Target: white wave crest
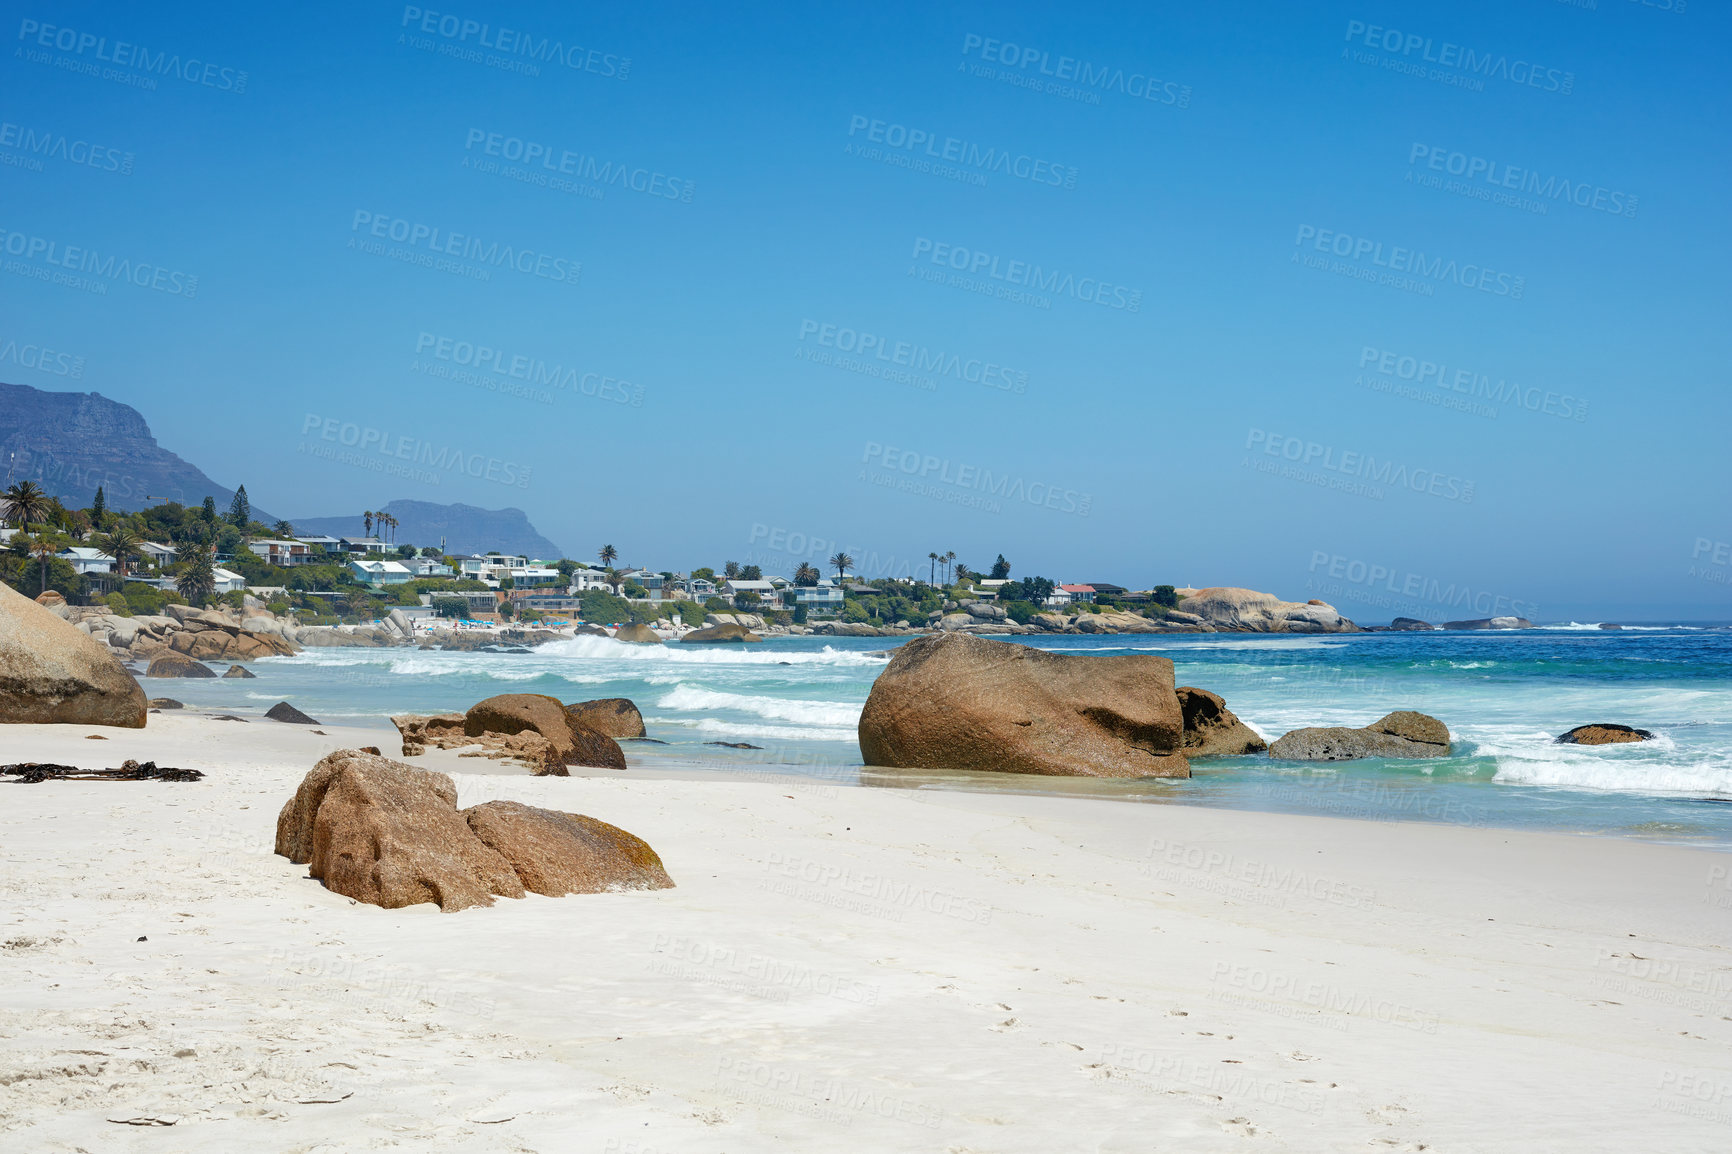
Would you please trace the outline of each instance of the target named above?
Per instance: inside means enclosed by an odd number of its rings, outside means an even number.
[[[846,739],[852,739],[863,706],[850,703],[826,701],[798,700],[728,692],[692,686],[680,685],[655,702],[659,708],[693,711],[727,710],[751,714],[769,720],[840,729],[845,728]]]

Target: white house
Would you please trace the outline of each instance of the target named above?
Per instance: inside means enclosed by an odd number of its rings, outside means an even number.
[[[146,541],[139,544],[139,555],[154,568],[159,569],[171,563],[175,560],[176,551],[173,547]]]
[[[718,596],[718,588],[715,582],[707,579],[699,578],[689,578],[686,583],[691,599],[701,602],[709,597]]]
[[[557,568],[525,565],[512,567],[503,573],[512,579],[513,589],[541,589],[554,587],[562,580],[561,575]]]
[[[737,607],[744,608],[748,605],[771,606],[778,601],[777,591],[774,585],[766,580],[754,580],[730,579],[724,583],[725,594]],[[748,594],[756,595],[757,601],[741,601]]]
[[[816,586],[792,586],[781,591],[782,602],[791,606],[805,606],[808,612],[832,613],[839,612],[843,607],[845,598],[843,589],[827,578],[822,578]]]
[[[350,561],[350,570],[357,580],[375,588],[379,587],[404,583],[412,579],[413,575],[405,565],[397,561],[362,559],[357,558]]]
[[[231,592],[244,590],[246,586],[245,578],[241,575],[225,568],[217,567],[213,569],[214,590],[215,594],[220,595]]]
[[[115,565],[114,558],[98,549],[87,547],[69,547],[59,551],[56,555],[68,561],[77,574],[113,573]]]
[[[298,542],[308,547],[310,553],[315,554],[320,551],[331,554],[339,554],[346,551],[341,539],[329,536],[318,535],[296,538]]]
[[[1059,607],[1068,606],[1072,600],[1072,594],[1063,587],[1055,587],[1051,594],[1046,598],[1044,605],[1052,607]]]
[[[438,558],[414,557],[399,562],[416,577],[450,577],[453,573],[453,569]]]
[[[1094,586],[1083,584],[1059,585],[1054,593],[1062,592],[1068,595],[1067,603],[1076,602],[1092,603],[1095,599],[1096,593]]]
[[[249,542],[248,549],[273,566],[286,567],[307,564],[313,559],[313,551],[306,543],[296,540],[267,539]]]
[[[357,538],[341,538],[340,542],[343,549],[352,553],[362,553],[370,556],[395,552],[396,546],[382,541],[376,537],[359,537]]]
[[[611,590],[604,571],[586,567],[574,569],[569,586],[570,592],[576,594],[593,590]]]

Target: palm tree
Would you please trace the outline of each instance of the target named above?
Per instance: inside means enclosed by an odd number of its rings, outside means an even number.
[[[936,552],[929,552],[929,584],[935,584],[935,574],[936,566],[939,556]]]
[[[0,497],[0,503],[5,519],[14,521],[21,530],[31,523],[41,520],[48,508],[48,500],[43,490],[33,482],[23,481],[8,487]]]
[[[846,571],[854,566],[854,559],[845,552],[839,552],[830,558],[828,563],[838,571],[838,582],[844,580]]]
[[[183,563],[183,569],[176,579],[177,590],[193,604],[202,606],[214,592],[215,583],[213,553],[213,547],[201,540],[184,544],[177,552],[177,560]]]
[[[395,531],[400,523],[394,516],[384,512],[377,512],[376,518],[381,528],[388,526],[391,530],[390,539],[394,544],[395,541]]]
[[[142,538],[130,527],[123,522],[116,525],[113,530],[97,538],[96,545],[103,553],[114,559],[117,573],[124,580],[127,573],[130,558],[139,555]]]
[[[372,537],[373,531],[373,520],[375,515],[373,511],[364,511],[363,515],[364,521],[364,536]]]
[[[942,556],[941,561],[945,564],[947,571],[946,585],[951,584],[950,569],[951,562],[954,562],[956,555],[954,551],[950,551]]]
[[[803,561],[796,569],[794,575],[794,582],[795,586],[812,587],[816,586],[821,575],[817,568]]]
[[[604,568],[611,567],[618,557],[618,553],[614,546],[610,544],[605,544],[597,554]]]
[[[286,539],[292,538],[294,531],[293,525],[288,520],[278,520],[273,527],[273,531],[279,538]]]
[[[611,566],[605,570],[605,580],[613,589],[614,593],[618,595],[625,579],[624,572]]]

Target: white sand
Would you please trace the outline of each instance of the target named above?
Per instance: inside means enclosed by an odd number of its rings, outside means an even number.
[[[647,838],[679,885],[659,893],[528,899],[448,916],[428,907],[386,912],[331,894],[271,851],[278,808],[319,753],[345,744],[389,744],[391,733],[228,722],[164,713],[144,732],[5,726],[1,759],[116,765],[126,756],[210,770],[205,782],[0,784],[0,1150],[11,1151],[810,1151],[1559,1151],[1732,1149],[1732,904],[1725,854],[1611,840],[1053,798],[747,782],[459,776],[462,805],[502,796],[596,815]]]

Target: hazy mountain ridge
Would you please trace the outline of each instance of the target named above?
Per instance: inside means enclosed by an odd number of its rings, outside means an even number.
[[[0,383],[0,466],[4,466],[6,484],[32,480],[48,494],[76,507],[89,506],[99,485],[110,508],[130,511],[169,500],[196,506],[209,494],[225,511],[235,491],[212,480],[196,466],[157,444],[143,415],[130,406],[92,393],[49,392],[24,385]],[[254,517],[267,521],[270,516],[254,506]]]
[[[444,545],[444,550],[450,554],[477,553],[492,550],[549,559],[566,556],[560,547],[539,533],[522,510],[513,507],[491,510],[459,503],[445,505],[413,500],[395,500],[384,506],[383,511],[399,520],[394,530],[384,530],[385,538],[422,547]],[[298,535],[360,536],[365,528],[361,514],[292,519]]]

